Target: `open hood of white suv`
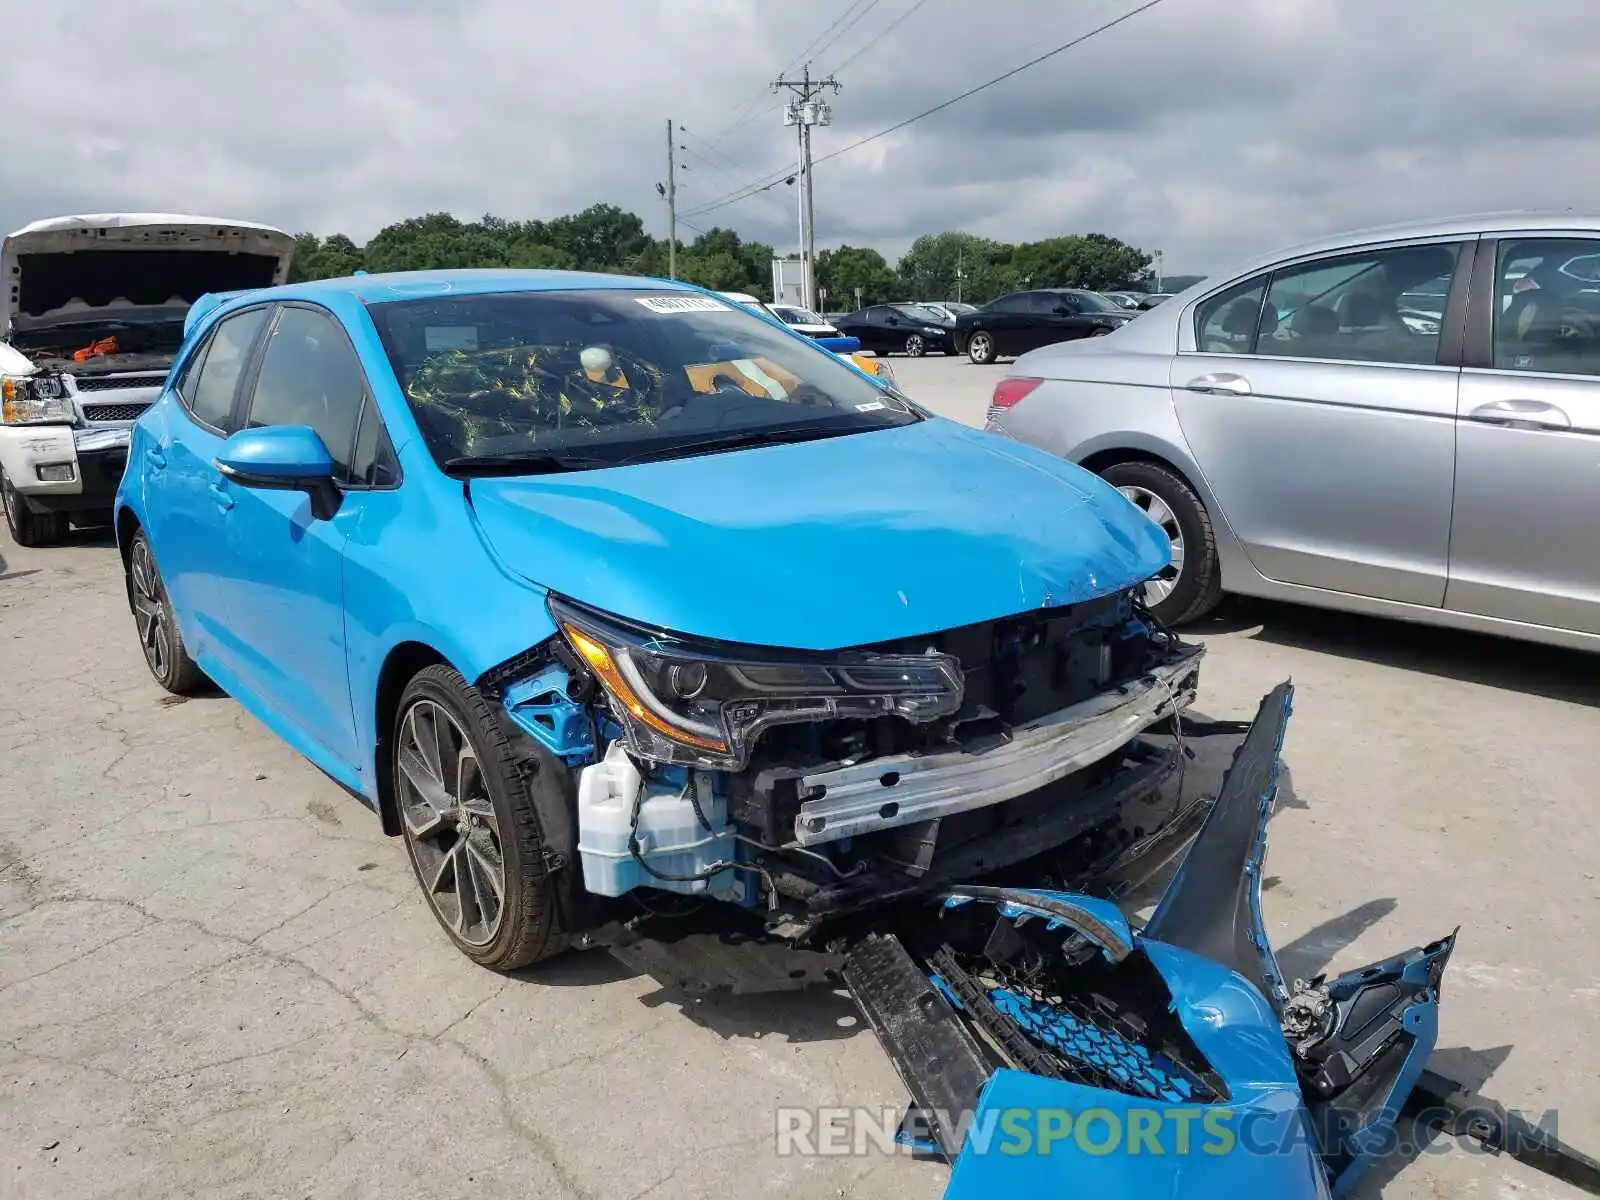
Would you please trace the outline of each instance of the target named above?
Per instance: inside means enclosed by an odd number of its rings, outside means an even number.
[[[196,216],[148,213],[114,213],[58,217],[35,222],[7,236],[0,248],[0,275],[5,281],[4,311],[0,316],[0,332],[14,337],[23,330],[170,311],[180,322],[189,305],[205,293],[267,287],[286,282],[294,246],[293,237],[275,228],[252,222]]]

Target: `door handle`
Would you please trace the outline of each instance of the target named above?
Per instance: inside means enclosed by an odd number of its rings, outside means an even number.
[[[1186,390],[1205,393],[1215,393],[1241,395],[1249,395],[1252,391],[1251,385],[1244,377],[1230,373],[1217,373],[1203,375],[1189,381],[1185,386]]]
[[[209,487],[215,501],[220,509],[227,511],[235,507],[235,501],[226,489],[226,483],[219,479],[212,482]]]
[[[146,458],[149,465],[156,470],[160,470],[165,469],[167,462],[165,455],[160,449],[152,447],[146,450]]]
[[[1571,420],[1560,407],[1541,401],[1522,399],[1508,399],[1485,403],[1472,410],[1468,415],[1471,420],[1501,425],[1555,429],[1571,429]]]

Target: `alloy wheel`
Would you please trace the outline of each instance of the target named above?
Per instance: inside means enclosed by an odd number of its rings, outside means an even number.
[[[1171,545],[1171,563],[1144,585],[1144,602],[1152,608],[1172,594],[1182,574],[1185,555],[1184,537],[1176,516],[1166,502],[1153,492],[1145,488],[1131,485],[1120,485],[1117,490],[1165,532]]]
[[[501,833],[479,758],[464,728],[450,712],[433,700],[417,699],[402,716],[398,741],[396,781],[403,826],[431,907],[461,942],[482,947],[492,941],[502,925],[506,888]]]
[[[905,351],[908,356],[919,357],[925,353],[925,343],[922,335],[912,334],[907,339],[905,346]]]
[[[973,335],[969,342],[969,355],[974,361],[987,362],[993,357],[992,348],[992,341],[988,333],[978,333]]]
[[[133,545],[130,556],[129,570],[132,587],[132,599],[137,629],[143,651],[152,674],[159,680],[165,680],[172,660],[171,648],[161,588],[147,541],[140,537]]]

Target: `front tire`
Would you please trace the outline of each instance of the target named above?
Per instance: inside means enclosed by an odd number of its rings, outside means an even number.
[[[64,513],[34,513],[4,471],[0,469],[0,504],[4,510],[7,525],[12,538],[19,547],[30,548],[52,545],[64,539],[68,531],[68,522]]]
[[[1153,615],[1164,624],[1176,626],[1196,621],[1214,610],[1222,599],[1221,570],[1212,523],[1202,501],[1184,479],[1167,468],[1150,462],[1136,461],[1113,465],[1100,474],[1166,532],[1173,546],[1172,565],[1145,585],[1145,600]]]
[[[972,334],[968,341],[967,351],[970,361],[978,365],[987,365],[993,363],[997,356],[997,350],[992,334],[986,331],[977,331]]]
[[[569,945],[549,853],[558,846],[570,797],[571,780],[556,760],[540,757],[530,775],[521,772],[503,727],[483,696],[452,668],[438,664],[416,674],[401,696],[392,738],[392,779],[407,852],[430,909],[457,947],[474,962],[505,973],[558,954]]]
[[[147,534],[141,528],[134,536],[130,545],[126,579],[130,607],[134,615],[142,652],[152,676],[161,687],[175,695],[189,695],[204,686],[207,678],[186,650],[163,580],[158,572]]]

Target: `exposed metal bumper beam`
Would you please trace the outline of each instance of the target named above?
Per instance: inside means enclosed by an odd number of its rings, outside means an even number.
[[[1006,742],[975,752],[959,749],[934,753],[891,756],[805,775],[799,780],[800,794],[814,796],[801,804],[795,823],[795,843],[810,846],[998,804],[1032,792],[1111,755],[1153,725],[1193,703],[1203,647],[1189,647],[1180,658],[1118,688],[1015,729]]]

